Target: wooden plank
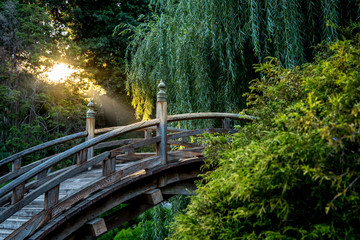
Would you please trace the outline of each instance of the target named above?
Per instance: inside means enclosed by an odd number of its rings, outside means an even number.
[[[183,141],[176,141],[170,140],[169,139],[168,144],[177,146],[192,147],[200,147],[201,145],[193,143],[191,143]]]
[[[242,115],[231,113],[208,112],[206,112],[206,113],[202,112],[204,113],[192,113],[180,114],[168,116],[168,122],[180,121],[187,120],[206,119],[216,119],[226,118],[239,120],[247,122],[250,122],[257,118],[256,117],[248,115]]]
[[[47,210],[53,206],[58,202],[59,198],[59,185],[56,186],[50,190],[46,192],[45,191],[44,205],[44,209]]]
[[[11,203],[13,205],[23,199],[25,192],[25,183],[23,183],[19,185],[12,190]]]
[[[186,158],[190,158],[202,156],[203,154],[202,152],[198,152],[184,151],[178,151],[174,152],[169,152],[168,157],[169,161],[172,161]]]
[[[142,147],[160,142],[160,136],[157,136],[150,139],[147,139],[136,142],[132,144],[127,145],[114,149],[109,152],[111,152],[110,157],[115,157],[120,154],[127,151]],[[199,129],[197,130],[191,130],[184,132],[169,134],[167,136],[168,141],[171,140],[186,137],[203,134],[205,132],[223,132],[226,130],[222,129]]]
[[[37,175],[36,176],[36,180],[38,180],[42,178],[46,177],[49,170],[48,168],[47,170],[45,170],[41,172]]]
[[[109,158],[105,159],[102,163],[102,175],[104,176],[108,176],[113,173],[115,172],[116,164],[116,162],[114,158]]]
[[[15,240],[24,239],[28,236],[35,232],[35,231],[42,223],[46,222],[48,218],[48,212],[43,210],[32,218],[19,228],[17,229],[9,235],[6,239],[9,240]]]
[[[108,231],[104,220],[103,218],[97,218],[92,220],[86,224],[88,229],[90,232],[91,236],[96,237],[97,237],[107,232]]]
[[[125,139],[121,140],[118,140],[114,141],[104,142],[100,143],[95,146],[94,145],[94,149],[99,149],[103,148],[116,146],[130,144],[136,142],[140,140],[143,140],[141,139]]]
[[[176,132],[189,131],[188,129],[184,129],[173,127],[167,126],[167,131],[170,132]],[[157,129],[157,127],[149,127],[143,130],[149,130],[156,131]]]
[[[29,240],[35,240],[55,238],[60,239],[65,239],[86,223],[88,221],[110,209],[143,193],[152,189],[156,188],[156,182],[154,176],[146,175],[142,174],[135,177],[128,177],[121,181],[115,183],[110,186],[98,191],[69,209],[47,224],[33,235],[29,237]],[[204,163],[202,159],[196,159],[196,160],[167,165],[168,166],[159,165],[153,170],[157,173],[170,170],[175,167],[180,169],[186,173],[179,172],[179,179],[184,180],[196,177],[199,173],[200,166]]]
[[[68,170],[68,168],[64,168],[52,173],[51,173],[44,178],[42,178],[38,180],[30,182],[25,185],[25,193],[32,189],[36,188],[45,183],[49,181],[63,172],[67,170]],[[10,193],[0,198],[0,206],[2,206],[6,204],[11,202],[11,193]]]
[[[116,160],[118,160],[124,162],[136,161],[142,159],[149,157],[151,157],[157,155],[153,152],[149,152],[151,153],[142,153],[124,154],[118,155],[116,156]]]
[[[110,152],[105,152],[94,157],[85,163],[79,166],[73,166],[69,167],[66,171],[59,175],[54,178],[46,184],[39,187],[26,195],[23,199],[11,206],[3,210],[0,214],[0,224],[23,207],[25,206],[42,194],[58,185],[65,180],[75,175],[100,162],[107,158]]]
[[[222,119],[222,124],[224,129],[229,130],[231,129],[231,119],[227,118],[223,118],[225,119]]]
[[[159,157],[155,156],[142,160],[138,162],[132,163],[123,168],[119,171],[112,174],[108,176],[100,178],[100,179],[80,189],[74,193],[70,196],[60,202],[53,210],[52,217],[56,216],[67,208],[83,199],[91,193],[102,189],[119,181],[124,177],[139,171],[143,169],[146,169],[154,167],[160,164]]]
[[[158,118],[153,120],[140,122],[128,125],[118,129],[114,130],[111,132],[101,135],[90,140],[80,144],[66,151],[61,153],[38,166],[23,174],[13,181],[1,188],[0,189],[0,197],[4,196],[7,193],[11,191],[16,187],[21,184],[27,181],[42,171],[49,168],[63,160],[83,150],[95,145],[99,143],[120,135],[129,132],[147,127],[152,126],[159,124]]]
[[[81,132],[70,135],[46,142],[33,147],[27,149],[13,155],[1,160],[0,162],[0,166],[1,166],[24,156],[28,155],[37,151],[42,150],[55,145],[63,143],[69,141],[87,136],[87,132],[85,131],[83,132]]]
[[[151,139],[152,137],[152,130],[151,129],[148,129],[144,130],[144,138],[147,139]]]
[[[26,172],[35,167],[39,165],[52,157],[56,156],[57,154],[50,156],[37,161],[30,164],[22,167],[15,172],[10,172],[7,174],[1,177],[0,178],[0,184],[1,184],[7,181],[15,178]]]
[[[120,204],[125,202],[155,187],[155,183],[152,181],[139,186],[137,186],[129,191],[125,192],[117,191],[118,192],[113,192],[111,197],[105,199],[95,209],[87,206],[92,205],[97,202],[98,197],[103,198],[104,193],[109,189],[105,189],[96,193],[85,200],[76,205],[76,207],[69,209],[66,213],[59,216],[56,220],[51,222],[45,227],[44,231],[38,232],[28,238],[29,240],[50,239],[68,239],[70,235],[90,220],[94,218],[94,216],[98,216],[103,213]],[[47,230],[55,230],[57,233],[52,232],[49,237]],[[87,209],[81,215],[77,215],[78,212],[84,210],[82,209]],[[68,223],[63,224],[66,220]],[[120,185],[124,185],[123,181]],[[132,180],[128,180],[129,182]]]
[[[165,195],[193,195],[195,194],[196,186],[193,182],[179,182],[181,183],[177,183],[165,186],[162,188],[161,189],[162,194]]]
[[[95,134],[97,135],[106,133],[120,128],[124,126],[116,126],[114,127],[110,127],[98,129],[95,129]],[[172,127],[168,127],[168,131],[171,132],[177,132],[184,131],[188,131],[187,129],[183,129]],[[147,128],[139,129],[140,130],[144,130],[148,129],[154,131],[158,130],[157,129],[156,127],[145,127]]]
[[[148,191],[143,194],[145,199],[145,202],[148,204],[152,205],[156,205],[164,200],[160,189],[155,189]]]
[[[21,158],[17,158],[19,159],[15,159],[12,164],[12,172],[15,172],[21,168]]]
[[[88,152],[86,148],[85,150],[79,151],[77,154],[77,165],[80,165],[86,162],[87,160],[87,156]]]
[[[152,137],[154,138],[138,141],[134,143],[117,148],[110,151],[110,158],[115,157],[120,154],[134,149],[149,145],[154,144],[160,141],[160,137]]]

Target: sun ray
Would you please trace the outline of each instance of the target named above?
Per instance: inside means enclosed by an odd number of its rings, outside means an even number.
[[[49,72],[45,73],[46,78],[50,81],[54,83],[58,83],[63,82],[73,73],[77,71],[77,70],[70,68],[69,65],[68,65],[64,63],[58,63],[54,65]]]

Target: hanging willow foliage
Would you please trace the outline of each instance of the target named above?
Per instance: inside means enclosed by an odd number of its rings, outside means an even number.
[[[296,66],[312,58],[313,51],[311,47],[323,41],[334,41],[337,37],[337,31],[328,24],[347,25],[351,21],[355,21],[359,13],[359,7],[356,0],[229,0],[225,1],[215,0],[152,0],[154,12],[148,21],[135,28],[129,27],[124,31],[133,30],[133,38],[128,50],[128,70],[127,90],[133,99],[132,103],[136,110],[137,116],[147,119],[151,116],[159,79],[163,79],[166,83],[170,113],[210,111],[239,111],[244,105],[242,94],[246,91],[249,80],[255,77],[252,68],[253,63],[263,62],[266,56],[273,56],[279,59],[283,66],[288,67]]]

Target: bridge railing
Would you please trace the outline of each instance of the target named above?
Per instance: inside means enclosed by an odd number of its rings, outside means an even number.
[[[228,130],[228,119],[235,119],[245,121],[252,121],[254,117],[229,113],[190,113],[167,116],[167,107],[165,89],[165,85],[160,82],[157,103],[157,118],[152,120],[135,123],[125,126],[117,127],[112,130],[101,130],[96,133],[104,133],[95,137],[95,119],[91,121],[92,111],[87,118],[90,122],[87,126],[87,131],[82,133],[75,134],[67,137],[73,139],[87,136],[87,141],[80,144],[54,156],[50,157],[17,175],[15,179],[4,186],[0,190],[0,199],[7,199],[9,194],[16,195],[16,199],[0,213],[0,223],[8,218],[41,195],[45,193],[44,208],[47,216],[41,216],[48,219],[50,213],[50,219],[56,216],[83,197],[87,196],[93,191],[120,180],[123,177],[143,169],[148,169],[161,164],[167,164],[169,159],[168,148],[169,144],[188,146],[194,146],[181,140],[174,142],[175,139],[183,139],[189,136],[193,136],[201,134],[205,132],[219,132]],[[83,189],[75,196],[71,196],[59,202],[59,187],[62,182],[98,164],[102,162],[103,176],[94,186]],[[179,129],[168,128],[166,123],[178,121],[201,119],[211,119],[214,118],[223,119],[224,129],[201,129],[188,131]],[[134,149],[151,144],[156,144],[157,148],[156,155],[145,158],[133,163],[118,171],[115,170],[116,157],[121,153],[127,154],[127,160],[134,153]],[[77,164],[58,171],[48,175],[48,177],[38,180],[34,190],[26,194],[24,190],[25,183],[41,173],[46,172],[55,165],[75,154],[79,155]],[[131,141],[127,140],[116,140],[112,142],[107,141],[129,132],[141,130],[148,132],[156,129],[157,136],[153,137],[148,133],[144,139]],[[105,152],[93,157],[93,148],[109,147],[112,143],[113,146],[124,145]],[[4,162],[9,163],[16,160],[23,155],[41,148],[36,147],[30,151],[29,149],[20,154],[9,157]],[[66,140],[65,137],[60,140],[44,144],[43,147]],[[179,154],[173,152],[173,157],[186,156],[183,151]],[[168,130],[176,133],[167,134]],[[23,190],[21,194],[18,194],[19,190]],[[135,156],[135,160],[140,156]]]

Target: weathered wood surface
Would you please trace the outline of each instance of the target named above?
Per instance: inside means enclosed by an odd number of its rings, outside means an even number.
[[[99,143],[128,132],[147,127],[152,126],[159,124],[159,119],[155,119],[149,121],[141,122],[122,127],[111,132],[101,135],[83,143],[76,146],[51,158],[47,161],[40,165],[34,168],[20,176],[12,182],[6,185],[0,189],[0,197],[4,196],[7,193],[11,191],[21,184],[45,170],[53,166],[63,160],[83,150],[93,146]]]
[[[86,136],[86,131],[42,144],[9,157],[0,161],[0,164],[6,164],[10,162],[14,162],[13,172],[2,176],[0,180],[5,182],[11,179],[15,179],[0,189],[0,202],[8,201],[11,196],[13,205],[0,209],[0,223],[36,199],[41,195],[45,194],[44,203],[44,210],[38,214],[12,234],[16,238],[33,234],[42,225],[52,219],[56,218],[58,222],[49,228],[55,229],[61,225],[67,218],[75,215],[104,197],[99,193],[108,194],[118,190],[120,185],[134,181],[143,175],[150,176],[161,169],[166,169],[170,165],[187,162],[196,161],[203,158],[202,153],[203,147],[195,143],[186,142],[187,137],[202,134],[206,132],[232,132],[229,119],[236,119],[244,121],[252,121],[254,117],[243,115],[224,113],[200,113],[182,114],[170,116],[166,116],[166,101],[158,103],[158,110],[157,119],[133,124],[127,126],[117,127],[111,131],[97,137],[90,139],[93,135],[85,142],[57,155],[40,160],[36,163],[20,168],[21,157],[31,153],[59,143]],[[155,205],[163,199],[161,187],[168,196],[180,190],[182,186],[176,184],[170,188],[168,184],[175,183],[194,174],[188,169],[187,172],[171,172],[158,177],[149,185],[140,186],[139,191],[133,190],[126,195],[122,194],[122,202],[142,194],[153,199],[148,201],[147,205]],[[91,183],[82,187],[73,194],[60,200],[59,189],[64,181],[100,163],[103,162],[103,168],[99,170],[99,176]],[[167,127],[167,122],[198,119],[208,119],[211,118],[225,119],[223,129],[201,129],[188,131],[184,129],[171,128]],[[60,236],[69,236],[73,230],[95,218],[95,214],[113,206],[116,202],[108,202],[102,208],[91,211],[80,217],[79,221]],[[47,175],[49,169],[60,162],[75,154],[79,154],[77,165],[69,167],[58,174],[54,173]],[[145,130],[145,138],[120,140],[105,142],[126,132]],[[133,151],[136,149],[151,144],[159,144],[159,156],[147,153],[138,154]],[[110,152],[101,154],[86,161],[89,156],[89,149],[120,146]],[[120,153],[127,153],[116,157],[122,161],[132,161],[119,169],[115,169],[115,156]],[[168,144],[190,147],[179,151],[168,152]],[[24,184],[35,176],[40,176],[35,182]],[[159,136],[152,137],[151,131],[157,129]],[[48,231],[45,226],[36,236],[42,236],[41,231]],[[30,186],[37,188],[27,193]],[[176,133],[166,135],[167,131]],[[149,193],[148,191],[158,189]],[[65,211],[68,215],[64,215]],[[109,129],[96,132],[105,131]]]
[[[45,177],[40,179],[38,179],[35,181],[30,182],[25,185],[25,192],[27,192],[31,189],[34,189],[46,183],[55,177],[59,175],[68,170],[68,168],[65,168],[49,174]],[[0,198],[0,206],[10,203],[11,199],[11,193],[10,193]]]
[[[116,126],[114,127],[110,127],[98,129],[95,129],[95,134],[98,135],[106,133],[120,128],[124,126]],[[174,127],[169,127],[168,125],[168,132],[174,132],[187,131],[187,129],[182,129]],[[150,130],[155,131],[157,130],[157,127],[146,127],[148,128],[139,129],[138,131]]]
[[[12,215],[23,207],[30,203],[39,196],[47,191],[48,191],[67,179],[72,177],[81,172],[85,170],[89,167],[104,160],[107,156],[108,158],[109,152],[105,152],[93,158],[87,162],[79,166],[74,165],[70,167],[63,173],[57,176],[46,184],[42,185],[28,194],[21,200],[9,207],[4,210],[0,213],[0,223],[4,221]]]
[[[69,237],[73,233],[82,226],[99,215],[116,206],[153,189],[157,189],[157,178],[161,176],[160,174],[170,175],[165,179],[169,179],[167,184],[171,184],[177,181],[182,181],[192,179],[196,179],[203,161],[202,159],[196,159],[188,161],[173,163],[165,166],[159,165],[154,168],[150,171],[142,172],[130,176],[101,190],[96,192],[67,210],[43,227],[28,239],[43,239],[54,238],[61,239]],[[55,231],[54,235],[47,235],[50,233]],[[176,178],[171,175],[176,174]],[[177,170],[181,167],[181,171]]]
[[[167,103],[165,100],[166,94],[164,94],[163,99],[159,100],[159,95],[163,90],[162,88],[158,94],[158,99],[156,109],[156,115],[157,119],[160,119],[160,122],[158,126],[157,132],[157,136],[160,136],[160,140],[157,144],[157,154],[159,155],[161,164],[166,164],[167,162]],[[159,87],[161,84],[160,82]]]
[[[6,158],[0,160],[0,166],[4,165],[18,159],[35,152],[38,151],[42,150],[55,145],[63,143],[69,141],[87,136],[87,132],[85,131],[86,132],[81,132],[67,136],[63,137],[43,143],[38,145],[22,151]]]
[[[147,204],[156,205],[163,201],[164,199],[160,189],[153,189],[149,191],[148,191],[143,194],[146,202]]]
[[[112,150],[109,152],[111,152],[110,157],[115,157],[118,155],[131,150],[142,147],[160,142],[160,136],[155,136],[157,137],[149,138],[151,139],[140,140],[131,144],[126,145]],[[206,132],[207,133],[219,133],[226,132],[226,130],[219,128],[221,129],[204,129],[192,130],[184,131],[167,135],[167,140],[170,141],[175,139],[179,139],[184,138],[191,136],[200,135]],[[180,142],[175,142],[174,141],[175,145],[180,145]],[[187,144],[183,144],[191,146],[188,142]]]
[[[140,160],[145,158],[154,156],[157,154],[153,152],[147,153],[139,153],[125,154],[121,154],[116,156],[116,160],[118,160],[124,162],[128,162]]]
[[[116,146],[123,145],[131,144],[140,140],[142,140],[141,138],[139,139],[127,139],[119,140],[104,142],[98,144],[94,146],[94,149],[99,149],[108,147],[112,147]]]
[[[56,153],[55,155],[47,157],[22,167],[16,171],[12,172],[9,172],[9,173],[5,175],[0,177],[0,184],[1,184],[7,181],[15,178],[28,171],[33,168],[37,166],[54,156],[56,156]]]
[[[104,220],[103,218],[97,218],[93,220],[92,220],[86,224],[90,232],[91,236],[96,237],[97,237],[107,232],[108,231]]]
[[[219,119],[226,118],[250,122],[257,118],[252,116],[246,115],[241,115],[233,113],[220,113],[212,112],[208,112],[206,113],[192,113],[180,114],[168,116],[168,122],[180,121],[187,120],[206,119]]]

